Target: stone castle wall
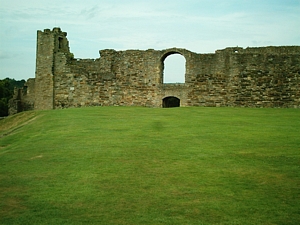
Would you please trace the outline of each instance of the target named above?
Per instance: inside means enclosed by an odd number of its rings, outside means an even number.
[[[33,78],[29,78],[25,83],[23,88],[15,88],[13,98],[9,100],[8,106],[9,110],[8,114],[11,115],[24,111],[34,110],[35,94],[35,79]]]
[[[125,106],[137,106],[162,107],[164,98],[171,96],[180,99],[180,106],[233,106],[256,107],[287,107],[300,108],[300,46],[264,47],[244,49],[237,47],[218,50],[213,54],[199,54],[183,49],[175,48],[158,51],[151,49],[143,51],[139,50],[116,51],[108,49],[100,51],[100,57],[96,59],[75,59],[70,51],[66,33],[57,28],[51,30],[38,31],[37,38],[37,53],[34,109],[51,109],[87,106],[108,106],[112,105]],[[180,54],[186,58],[186,64],[185,83],[179,84],[163,84],[164,59],[172,54]]]

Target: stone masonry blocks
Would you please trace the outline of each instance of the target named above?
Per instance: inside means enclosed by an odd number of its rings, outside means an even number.
[[[175,48],[160,50],[133,50],[119,51],[108,49],[99,51],[100,57],[96,59],[76,59],[70,51],[66,32],[62,32],[59,27],[52,30],[37,31],[37,43],[35,91],[30,93],[34,96],[34,109],[55,109],[72,107],[93,106],[135,106],[162,107],[162,101],[165,97],[172,96],[180,99],[180,106],[227,106],[250,107],[279,107],[300,108],[300,46],[261,47],[251,48],[232,47],[217,51],[213,54],[198,54],[185,49]],[[164,59],[172,54],[180,54],[186,58],[186,66],[185,83],[179,84],[163,84]]]

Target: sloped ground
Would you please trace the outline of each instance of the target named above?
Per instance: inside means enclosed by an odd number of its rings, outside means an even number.
[[[300,220],[299,210],[300,182],[300,153],[300,111],[296,109],[256,109],[234,108],[179,108],[161,109],[130,107],[97,107],[91,108],[26,112],[0,121],[0,224],[297,224]]]
[[[20,128],[30,122],[36,118],[37,112],[35,111],[28,111],[30,112],[25,112],[16,114],[12,116],[7,117],[1,120],[0,121],[0,137],[6,136],[7,135]]]

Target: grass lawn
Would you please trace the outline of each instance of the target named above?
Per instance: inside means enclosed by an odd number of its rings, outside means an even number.
[[[106,107],[26,112],[18,114],[0,121],[0,224],[168,224],[300,224],[300,109],[210,108],[195,107],[177,108]]]

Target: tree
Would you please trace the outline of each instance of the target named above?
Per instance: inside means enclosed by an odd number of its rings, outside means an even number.
[[[21,80],[17,81],[14,79],[6,78],[2,80],[0,80],[0,117],[8,116],[8,102],[13,96],[15,87],[20,88],[24,86],[25,82],[25,80]]]

